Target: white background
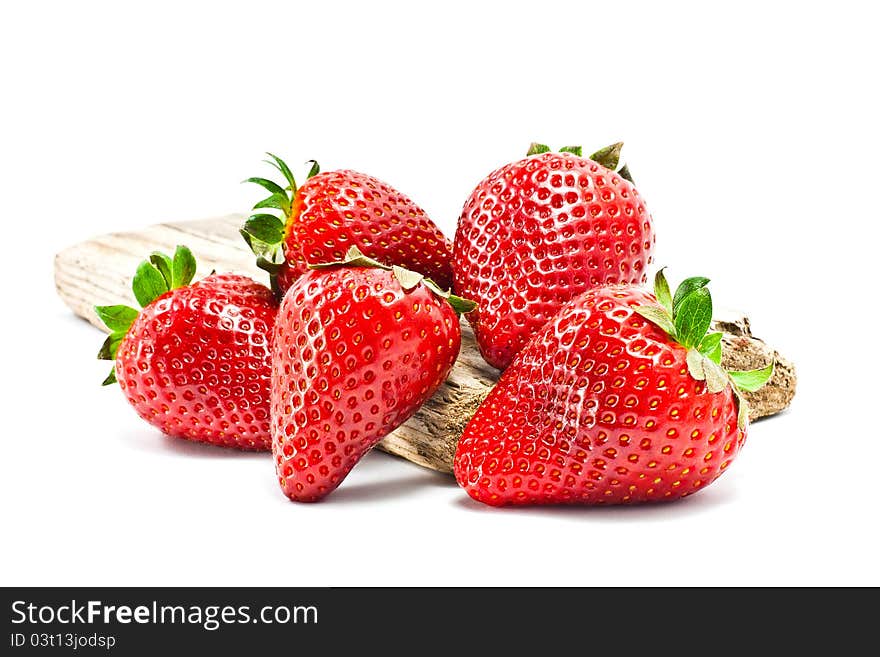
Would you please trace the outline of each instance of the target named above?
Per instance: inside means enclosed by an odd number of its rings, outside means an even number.
[[[880,584],[878,549],[877,348],[878,180],[877,23],[862,3],[737,3],[733,5],[618,2],[499,3],[242,3],[235,10],[220,3],[11,3],[0,20],[0,193],[2,197],[2,440],[0,584],[182,585],[543,584],[565,585]],[[708,490],[680,503],[642,508],[494,510],[472,503],[452,480],[381,453],[369,454],[334,496],[318,506],[289,503],[279,492],[268,455],[244,455],[166,439],[136,417],[117,390],[99,387],[107,366],[94,359],[101,335],[69,312],[54,295],[51,258],[57,250],[98,233],[247,210],[256,192],[238,181],[266,171],[258,161],[270,149],[294,163],[317,157],[326,169],[350,167],[382,177],[418,201],[450,236],[461,205],[475,183],[493,168],[520,156],[530,141],[598,147],[619,139],[658,229],[657,258],[675,279],[699,273],[712,277],[716,304],[748,310],[755,331],[797,362],[800,386],[790,412],[755,425],[736,465]]]

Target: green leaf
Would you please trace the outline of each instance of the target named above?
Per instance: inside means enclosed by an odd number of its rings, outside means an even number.
[[[150,262],[159,270],[170,289],[172,286],[172,261],[170,257],[165,254],[156,251],[149,255]]]
[[[678,307],[685,297],[695,290],[705,287],[710,281],[710,279],[703,277],[692,277],[684,280],[677,288],[673,299],[673,316],[677,313]]]
[[[239,233],[248,246],[251,251],[256,255],[260,254],[257,248],[256,243],[262,244],[257,240],[249,233],[242,228],[239,229]]]
[[[469,313],[477,309],[477,303],[471,300],[467,299],[451,294],[449,290],[444,290],[431,279],[426,278],[422,280],[426,287],[438,297],[447,301],[456,313],[458,315]]]
[[[636,313],[647,319],[661,328],[672,338],[676,338],[676,330],[671,317],[667,311],[660,306],[639,306],[634,309]]]
[[[283,249],[283,243],[280,242],[272,244],[267,243],[255,237],[242,228],[239,232],[255,256],[257,256],[257,265],[261,268],[269,271],[274,274],[285,260]],[[267,268],[266,264],[273,265],[271,270]]]
[[[190,284],[196,272],[196,261],[190,249],[182,245],[177,245],[175,252],[172,267],[172,289],[183,287]]]
[[[465,314],[471,312],[477,308],[477,302],[451,294],[445,297],[447,301],[458,315]]]
[[[451,290],[445,290],[439,286],[436,282],[429,278],[424,278],[423,281],[426,286],[437,296],[441,298],[448,298],[451,294]]]
[[[357,246],[352,245],[346,253],[343,260],[339,261],[320,263],[312,263],[308,264],[308,268],[317,270],[343,266],[349,266],[375,268],[391,271],[393,268],[382,263],[365,255],[359,250]]]
[[[707,389],[710,393],[716,393],[725,389],[729,384],[729,380],[723,369],[704,355],[693,349],[689,349],[687,353],[686,360],[689,372],[693,378],[699,381],[705,381]]]
[[[689,348],[686,355],[686,361],[689,372],[693,378],[699,381],[704,381],[706,377],[704,365],[705,361],[705,357],[697,351]]]
[[[672,313],[673,305],[669,285],[664,273],[665,266],[656,273],[654,281],[654,290],[656,298],[667,312]]]
[[[257,257],[256,265],[273,276],[277,275],[278,272],[284,262],[283,256],[278,260],[278,254],[280,250],[274,252],[270,252],[263,256]]]
[[[126,332],[114,332],[107,336],[99,351],[97,358],[100,360],[115,360],[119,346],[126,334]]]
[[[747,427],[749,419],[749,406],[746,399],[741,395],[734,385],[734,392],[738,405],[738,414],[737,423],[739,428],[743,430]]]
[[[254,255],[261,256],[269,246],[263,242],[255,238],[243,228],[239,229],[239,233],[242,237]]]
[[[272,158],[273,162],[271,163],[280,171],[287,181],[292,192],[292,194],[295,194],[297,190],[295,179],[290,169],[282,159],[271,153],[268,152],[265,154]]]
[[[697,348],[705,356],[715,363],[720,365],[722,353],[722,344],[721,346],[722,333],[710,333],[704,336]]]
[[[549,146],[534,142],[530,144],[530,145],[526,155],[529,156],[545,153],[550,151]]]
[[[711,296],[707,288],[703,287],[694,290],[681,301],[674,315],[673,321],[678,341],[681,345],[687,348],[695,347],[700,344],[708,329],[712,319],[712,305]]]
[[[594,161],[608,169],[614,171],[618,167],[623,142],[617,142],[599,150],[592,154],[589,159]]]
[[[125,333],[138,316],[138,310],[124,305],[113,305],[111,306],[95,306],[95,311],[99,318],[107,327],[112,333]]]
[[[404,291],[409,291],[416,287],[424,278],[422,274],[412,271],[396,265],[392,265],[392,271],[394,276],[398,281]]]
[[[283,187],[272,181],[261,177],[251,177],[242,182],[249,183],[254,183],[263,187],[272,194],[277,194],[286,195],[286,191]]]
[[[731,371],[727,373],[739,389],[746,392],[753,392],[761,388],[769,381],[773,374],[775,366],[775,361],[771,361],[769,365],[760,369],[745,371]]]
[[[145,260],[140,263],[132,282],[132,287],[135,297],[141,306],[145,307],[155,299],[169,290],[169,287],[159,270],[151,263]]]
[[[104,380],[101,385],[104,386],[111,385],[117,382],[115,367],[112,367],[108,376]]]
[[[243,226],[242,230],[249,234],[254,238],[268,245],[274,245],[282,243],[284,239],[284,224],[278,217],[268,214],[257,214],[249,217]]]
[[[719,365],[704,357],[703,362],[704,373],[708,391],[711,393],[721,392],[729,385],[730,381],[725,372]]]
[[[566,152],[571,153],[579,157],[582,157],[583,150],[581,146],[565,146],[561,148],[560,147],[559,152]]]
[[[311,166],[307,175],[307,179],[310,179],[316,175],[320,172],[320,167],[317,161],[313,160],[309,160],[306,162],[307,164],[311,163]]]
[[[253,209],[270,208],[281,210],[285,215],[288,215],[290,210],[290,201],[285,193],[276,193],[259,202],[253,206]]]
[[[618,171],[618,174],[623,178],[633,184],[634,184],[634,181],[629,169],[628,170],[628,165],[624,164]]]

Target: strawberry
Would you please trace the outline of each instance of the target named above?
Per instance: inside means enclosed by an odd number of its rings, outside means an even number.
[[[296,281],[282,300],[274,335],[271,388],[273,452],[280,484],[289,499],[306,502],[317,501],[332,492],[367,451],[410,417],[432,395],[447,376],[459,353],[460,327],[457,312],[473,310],[474,305],[442,291],[431,281],[398,266],[388,267],[364,256],[352,246],[343,262],[315,266]]]
[[[455,237],[453,263],[455,293],[477,301],[480,310],[469,315],[482,355],[489,364],[503,370],[531,336],[556,314],[562,305],[588,289],[612,283],[644,283],[655,240],[650,216],[625,166],[617,171],[622,143],[618,143],[596,152],[588,159],[581,157],[581,147],[566,147],[554,154],[546,146],[533,143],[526,158],[499,168],[478,184],[463,207]]]
[[[139,265],[131,286],[143,311],[121,305],[95,307],[98,315],[111,331],[99,354],[99,358],[116,362],[104,384],[118,383],[129,402],[143,419],[171,436],[250,450],[270,449],[269,419],[270,341],[278,306],[270,289],[246,277],[232,274],[211,275],[191,284],[197,264],[188,248],[179,245],[173,257],[156,252]]]
[[[268,208],[281,211],[283,217],[263,213],[249,216],[240,232],[258,258],[258,264],[271,274],[274,288],[280,297],[310,265],[342,260],[351,245],[386,265],[395,265],[422,273],[444,289],[450,289],[452,284],[451,256],[452,244],[418,205],[383,181],[357,171],[343,170],[322,173],[314,160],[305,183],[298,187],[290,169],[279,157],[267,153],[286,180],[286,187],[258,176],[247,180],[266,189],[271,195],[255,205],[254,209]]]
[[[747,408],[739,390],[756,390],[772,376],[773,363],[760,370],[728,373],[721,369],[721,333],[707,333],[713,308],[705,278],[686,279],[672,297],[661,269],[656,278],[656,296],[631,286],[605,286],[588,291],[566,305],[520,352],[468,424],[458,445],[453,467],[457,480],[473,499],[492,505],[521,504],[616,504],[678,499],[706,487],[729,466],[746,440]]]

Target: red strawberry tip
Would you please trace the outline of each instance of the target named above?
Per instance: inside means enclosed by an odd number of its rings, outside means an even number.
[[[752,392],[758,390],[770,380],[776,367],[773,359],[766,367],[745,371],[729,371],[721,367],[722,350],[721,333],[708,332],[712,321],[713,305],[708,287],[709,279],[704,277],[690,277],[681,282],[672,296],[663,267],[655,274],[654,293],[657,300],[657,305],[636,306],[635,310],[638,314],[658,326],[674,341],[688,350],[686,361],[690,375],[696,380],[705,382],[707,389],[710,393],[718,393],[731,386],[738,404],[738,423],[741,429],[745,427],[748,416],[748,405],[741,392]]]
[[[161,295],[171,290],[189,285],[194,277],[197,265],[194,256],[188,247],[178,244],[172,257],[157,251],[139,264],[132,281],[132,290],[140,306],[144,308]],[[110,331],[98,353],[97,359],[115,361],[120,344],[139,314],[137,309],[124,305],[113,305],[109,306],[95,306],[95,313]],[[101,384],[105,386],[116,383],[115,367]]]

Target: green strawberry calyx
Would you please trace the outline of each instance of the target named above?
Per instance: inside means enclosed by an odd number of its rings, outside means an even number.
[[[140,263],[132,280],[132,288],[135,298],[143,309],[164,293],[190,284],[196,272],[196,261],[190,249],[185,246],[178,245],[172,257],[157,251],[150,254],[149,258]],[[98,359],[115,361],[120,344],[139,314],[137,309],[124,305],[94,306],[97,315],[110,331],[98,354]],[[102,384],[106,386],[117,382],[114,366]]]
[[[280,184],[262,177],[252,177],[242,182],[255,184],[263,188],[270,195],[254,205],[253,210],[267,209],[277,211],[281,216],[267,212],[261,212],[248,217],[239,232],[257,259],[257,265],[269,273],[273,291],[278,295],[277,274],[285,259],[283,248],[287,225],[298,189],[295,177],[286,163],[276,155],[267,152],[266,155],[272,159],[264,161],[277,169],[283,176],[284,182]],[[320,165],[314,160],[310,160],[305,163],[310,166],[306,179],[312,178],[320,172]]]
[[[376,268],[392,272],[395,278],[406,293],[421,283],[425,285],[433,294],[439,298],[446,300],[453,309],[459,315],[473,311],[477,308],[477,304],[473,301],[451,294],[449,290],[444,290],[433,281],[419,273],[404,268],[397,265],[389,266],[365,255],[355,246],[350,246],[343,260],[340,261],[308,265],[309,269],[318,270],[339,267],[359,267]]]
[[[775,361],[771,361],[766,367],[747,371],[728,371],[721,366],[722,354],[722,332],[709,332],[713,310],[711,295],[707,286],[709,279],[702,277],[691,277],[682,281],[673,296],[662,268],[655,275],[654,288],[657,305],[636,306],[635,312],[663,329],[671,339],[688,349],[686,359],[689,372],[694,379],[705,382],[709,393],[718,393],[730,385],[736,397],[738,405],[738,423],[741,429],[745,427],[748,419],[748,404],[742,393],[756,391],[768,382],[774,373]]]
[[[612,171],[616,172],[623,178],[631,183],[635,183],[626,164],[620,164],[620,160],[623,142],[617,142],[600,149],[589,156],[589,159]],[[544,144],[533,142],[530,146],[526,155],[529,156],[550,152],[551,148]],[[582,158],[583,150],[581,146],[564,146],[559,149],[560,153],[570,153]]]

